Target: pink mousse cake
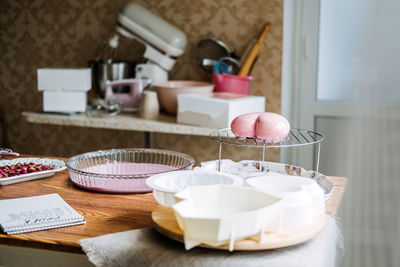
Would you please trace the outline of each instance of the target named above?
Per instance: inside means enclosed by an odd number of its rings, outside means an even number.
[[[253,138],[257,140],[274,141],[279,141],[286,137],[290,130],[290,125],[286,118],[279,114],[275,113],[267,112],[262,113],[250,113],[241,115],[237,117],[232,121],[231,125],[231,129],[233,133],[237,138],[242,139],[249,138]]]
[[[231,126],[231,130],[235,135],[238,138],[243,139],[248,138],[252,138],[256,136],[255,130],[255,126],[257,119],[257,118],[263,113],[260,112],[256,113],[251,113],[245,114],[238,116],[232,121]]]

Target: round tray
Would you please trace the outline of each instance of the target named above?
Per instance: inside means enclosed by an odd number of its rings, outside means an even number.
[[[244,239],[235,242],[234,250],[241,251],[246,251],[265,250],[281,248],[299,244],[309,240],[316,236],[323,230],[326,225],[327,221],[326,215],[324,214],[314,218],[314,222],[306,226],[289,229],[283,229],[280,231],[275,233],[269,232],[264,232],[263,241],[260,243],[250,239]],[[167,237],[180,242],[183,242],[183,233],[177,223],[173,209],[171,208],[159,205],[152,211],[152,220],[156,230]],[[202,247],[220,250],[229,250],[229,245],[224,245],[216,247],[201,244],[200,247]]]
[[[215,141],[219,143],[231,145],[251,147],[280,148],[289,147],[293,147],[317,144],[323,141],[324,137],[320,134],[312,131],[302,129],[294,128],[290,129],[288,136],[282,139],[278,140],[269,141],[263,140],[257,140],[253,138],[240,139],[235,136],[232,132],[230,128],[227,128],[214,131],[209,135],[211,140]]]

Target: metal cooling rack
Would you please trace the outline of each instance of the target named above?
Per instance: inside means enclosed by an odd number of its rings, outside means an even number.
[[[219,142],[219,163],[218,170],[220,170],[220,166],[222,151],[222,144],[241,146],[263,148],[263,152],[262,161],[265,161],[265,152],[266,148],[279,148],[296,147],[310,145],[317,145],[317,154],[316,171],[317,173],[319,168],[320,150],[320,144],[325,138],[320,134],[312,131],[294,128],[291,129],[287,137],[279,140],[269,141],[263,140],[259,140],[252,138],[240,139],[235,137],[230,128],[226,128],[215,131],[210,134],[210,138],[214,141]]]

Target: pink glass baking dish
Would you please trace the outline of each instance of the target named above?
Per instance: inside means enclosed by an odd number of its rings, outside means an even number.
[[[162,173],[170,171],[191,169],[194,164],[194,159],[186,154],[168,150],[135,148],[130,148],[126,149],[120,149],[102,150],[81,154],[70,158],[66,163],[70,176],[71,181],[76,185],[85,189],[102,192],[119,193],[141,193],[150,192],[153,190],[145,184],[145,179],[151,175]]]

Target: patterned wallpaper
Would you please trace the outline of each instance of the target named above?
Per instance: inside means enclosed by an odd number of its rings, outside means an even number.
[[[144,133],[138,132],[31,124],[26,122],[21,115],[21,111],[39,111],[42,106],[42,95],[37,90],[36,69],[40,67],[66,67],[87,66],[88,61],[95,58],[95,51],[98,44],[110,36],[114,29],[119,8],[128,1],[124,0],[62,0],[1,0],[0,5],[0,106],[4,114],[9,144],[15,151],[29,154],[63,156],[67,157],[80,153],[101,149],[123,147],[142,147],[144,143]],[[210,75],[202,71],[195,63],[195,46],[198,40],[212,33],[241,55],[252,38],[257,37],[266,21],[271,21],[272,27],[264,43],[264,47],[252,72],[255,78],[251,85],[251,94],[267,96],[267,111],[280,112],[281,84],[282,24],[283,1],[277,0],[147,0],[138,2],[176,26],[187,34],[189,43],[184,55],[179,58],[170,74],[170,79],[211,80]],[[187,153],[193,156],[197,163],[217,158],[217,145],[204,137],[155,134],[155,147],[170,149]],[[224,146],[223,157],[236,160],[261,158],[261,150]],[[125,42],[121,49],[125,58],[140,59],[144,48],[136,42]],[[271,150],[268,154],[271,160],[279,160],[279,151]]]

